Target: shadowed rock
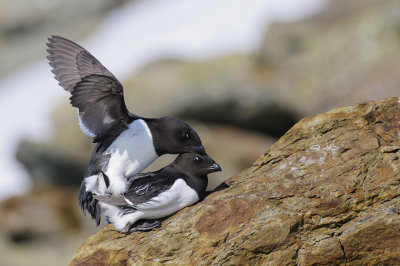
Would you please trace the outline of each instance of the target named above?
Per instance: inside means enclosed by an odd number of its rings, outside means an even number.
[[[400,140],[400,104],[398,98],[390,98],[375,102],[367,102],[352,106],[335,109],[326,113],[303,119],[294,126],[262,155],[252,167],[227,180],[230,188],[212,194],[200,203],[182,210],[164,221],[161,228],[148,232],[140,232],[125,236],[108,226],[86,240],[74,256],[71,265],[116,264],[154,264],[169,263],[177,265],[236,265],[240,264],[277,265],[307,265],[384,264],[389,265],[398,264],[400,260],[400,185]]]

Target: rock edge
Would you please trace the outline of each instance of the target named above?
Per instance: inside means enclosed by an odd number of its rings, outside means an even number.
[[[398,97],[334,109],[326,113],[302,119],[274,144],[251,167],[227,180],[231,188],[212,194],[200,203],[182,210],[164,221],[162,228],[148,232],[140,232],[125,236],[114,230],[112,226],[107,226],[86,240],[76,253],[70,265],[127,265],[158,264],[207,265],[241,264],[274,265],[332,265],[378,264],[393,265],[400,263],[400,171],[399,157],[400,153],[400,105]]]

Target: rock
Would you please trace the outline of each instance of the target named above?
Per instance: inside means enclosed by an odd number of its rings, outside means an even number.
[[[70,261],[78,246],[89,236],[98,231],[90,216],[83,216],[81,211],[77,203],[78,190],[76,188],[41,186],[43,187],[35,187],[29,194],[10,198],[0,203],[0,265],[39,265],[44,266],[63,265],[67,265]]]
[[[261,81],[254,78],[253,73],[256,69],[251,55],[242,55],[234,54],[202,62],[187,62],[176,60],[164,60],[156,62],[146,67],[135,76],[125,82],[125,97],[127,105],[131,105],[151,116],[156,116],[160,114],[170,114],[187,119],[191,119],[203,122],[208,122],[230,125],[259,132],[276,137],[282,135],[298,120],[298,116],[290,105],[278,101],[273,92],[267,91],[264,87],[268,80],[268,75],[263,76]],[[270,123],[259,123],[260,119],[267,119]],[[165,102],[166,98],[174,100]],[[148,102],[155,103],[150,106]],[[155,93],[159,97],[154,97]]]
[[[69,189],[59,189],[48,187],[43,187],[39,188],[35,188],[29,195],[17,196],[10,198],[5,201],[0,203],[0,214],[2,218],[0,222],[0,232],[10,240],[16,243],[27,241],[31,241],[40,238],[47,238],[61,234],[70,234],[82,230],[82,225],[80,219],[80,214],[76,205],[77,191]]]
[[[257,62],[251,74],[263,89],[264,93],[272,94],[281,105],[285,103],[302,116],[307,116],[326,111],[338,106],[349,105],[368,100],[375,100],[398,95],[398,90],[400,82],[400,36],[399,32],[400,24],[400,17],[398,12],[392,12],[400,9],[400,2],[395,0],[385,0],[380,2],[370,1],[341,1],[328,1],[326,8],[322,12],[304,20],[286,23],[278,23],[271,26],[266,33],[262,44],[258,52],[254,57]]]
[[[55,184],[67,186],[78,186],[82,181],[84,173],[89,161],[89,158],[84,158],[83,160],[79,160],[79,154],[69,153],[64,150],[57,147],[57,145],[45,145],[24,140],[18,146],[16,157],[25,167],[35,184],[50,184],[55,185]],[[86,157],[90,157],[90,151],[87,151]]]
[[[398,98],[390,98],[375,102],[365,102],[357,105],[340,108],[318,115],[302,119],[274,144],[251,167],[227,180],[230,188],[211,194],[202,202],[182,210],[166,219],[160,229],[123,236],[109,225],[85,241],[76,253],[70,265],[117,265],[124,264],[133,265],[169,263],[175,265],[242,265],[246,264],[269,265],[378,265],[399,265],[400,261],[400,160],[400,104]]]
[[[210,121],[232,125],[278,137],[284,134],[299,118],[327,111],[337,106],[350,105],[370,99],[376,100],[397,95],[400,82],[400,18],[399,14],[400,2],[395,0],[371,1],[350,1],[343,0],[328,2],[326,8],[321,13],[299,21],[272,24],[267,30],[259,49],[252,54],[240,54],[226,55],[216,59],[192,62],[173,60],[167,60],[156,62],[148,66],[125,83],[127,103],[149,112],[158,114],[169,113],[201,121]],[[259,123],[261,118],[270,122]],[[177,99],[174,101],[167,101],[163,99]]]
[[[73,186],[80,186],[81,182],[90,159],[91,153],[95,145],[92,143],[91,138],[83,134],[79,127],[76,110],[69,105],[66,100],[64,104],[55,110],[52,114],[52,122],[54,130],[54,134],[43,143],[38,143],[31,140],[23,140],[18,146],[15,158],[23,164],[36,184],[53,184]]]

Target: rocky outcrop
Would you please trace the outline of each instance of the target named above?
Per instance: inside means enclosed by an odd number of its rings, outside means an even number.
[[[227,180],[230,188],[212,194],[202,202],[182,210],[165,220],[161,228],[148,232],[139,232],[126,236],[119,233],[110,225],[86,240],[74,256],[71,265],[133,265],[170,263],[176,265],[231,265],[248,264],[271,265],[358,265],[373,264],[398,265],[400,261],[400,161],[400,105],[398,97],[335,109],[326,113],[303,119],[294,126],[262,155],[252,167]]]

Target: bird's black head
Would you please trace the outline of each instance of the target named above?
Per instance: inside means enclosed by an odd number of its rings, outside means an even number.
[[[153,140],[156,152],[160,156],[165,154],[196,153],[200,155],[205,155],[205,151],[200,139],[197,133],[191,126],[181,119],[174,117],[167,116],[157,119],[152,119],[148,121],[149,127],[153,136]]]
[[[192,176],[201,177],[206,176],[211,173],[221,171],[221,167],[208,155],[201,155],[194,153],[185,153],[177,156],[177,157],[173,163],[173,166],[182,172]]]

